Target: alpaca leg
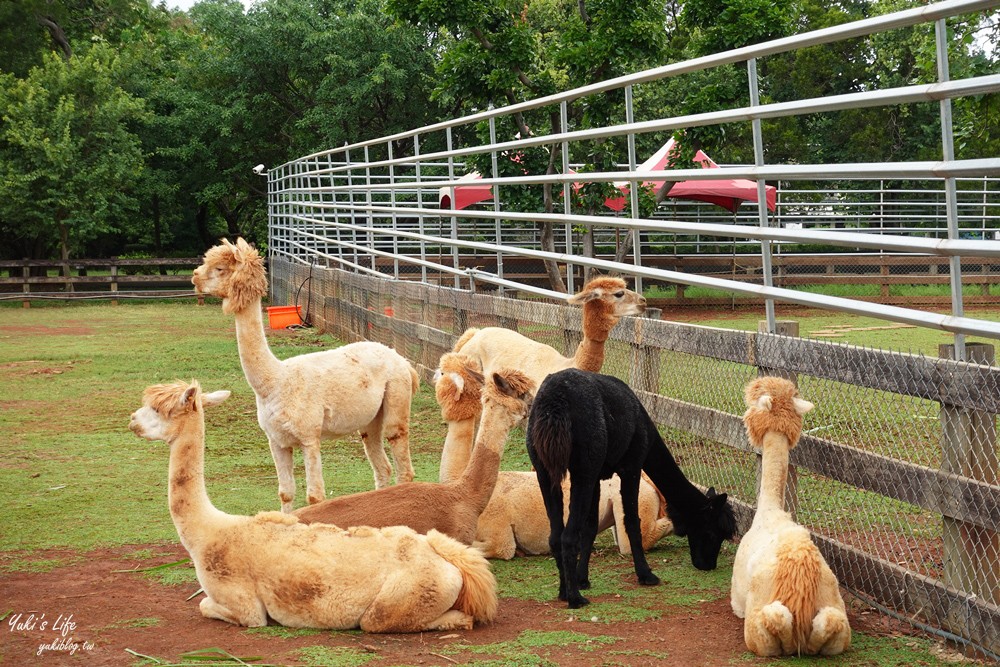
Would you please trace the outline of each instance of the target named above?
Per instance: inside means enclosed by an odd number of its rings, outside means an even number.
[[[556,563],[560,581],[558,597],[559,600],[567,600],[566,594],[567,588],[567,577],[564,571],[562,556],[562,535],[564,530],[563,515],[563,494],[561,485],[557,484],[553,486],[549,475],[545,470],[536,466],[536,472],[537,478],[550,526],[549,541],[550,551]]]
[[[375,418],[361,431],[361,435],[365,450],[366,456],[373,470],[376,490],[391,485],[392,467],[384,450],[382,442],[383,432],[383,411],[381,408]]]
[[[467,630],[471,630],[474,624],[474,620],[472,616],[456,609],[452,609],[433,621],[428,625],[427,630],[435,631],[452,630],[458,629]]]
[[[307,494],[307,503],[312,504],[322,502],[325,498],[325,486],[321,458],[320,440],[318,438],[309,442],[302,442],[302,452],[305,471]]]
[[[763,625],[769,634],[774,637],[780,646],[779,651],[789,655],[797,652],[793,634],[793,617],[789,609],[779,601],[775,601],[761,608],[760,615]]]
[[[806,652],[810,654],[838,655],[850,646],[851,632],[848,620],[844,612],[834,607],[828,606],[822,608],[813,619],[811,632],[807,642]]]
[[[261,627],[267,625],[267,615],[263,606],[259,602],[247,600],[243,610],[232,610],[220,604],[210,597],[207,596],[201,600],[199,607],[203,617],[225,621],[232,624],[250,627]]]
[[[413,481],[414,473],[412,466],[409,443],[409,427],[412,395],[412,386],[409,376],[404,384],[388,385],[383,403],[384,424],[383,429],[391,450],[396,472],[397,483],[406,483]]]
[[[630,471],[618,471],[621,482],[621,496],[624,528],[628,537],[638,584],[650,586],[659,584],[660,580],[652,571],[648,564],[643,546],[638,508],[638,500],[640,477],[640,470]]]
[[[792,614],[777,601],[761,609],[747,614],[744,625],[744,637],[747,647],[755,654],[762,657],[772,657],[782,655],[782,640],[778,637],[779,633],[787,635],[787,639],[791,641]],[[783,627],[787,632],[782,632]]]
[[[594,491],[591,504],[591,511],[581,530],[580,543],[580,554],[578,564],[578,585],[581,590],[590,589],[589,572],[589,563],[594,541],[598,532],[600,492],[599,485]]]
[[[278,444],[273,440],[269,440],[270,449],[275,465],[278,478],[280,499],[282,512],[291,513],[294,508],[294,501],[296,488],[293,473],[293,450],[289,447],[284,447]]]
[[[560,540],[561,545],[562,571],[565,578],[565,591],[568,607],[572,609],[589,604],[588,600],[580,594],[579,579],[579,562],[583,535],[588,531],[597,529],[586,526],[592,515],[596,521],[596,507],[591,498],[599,486],[599,480],[589,480],[583,475],[573,476],[570,494],[570,506],[569,517]],[[594,509],[594,515],[589,513]]]

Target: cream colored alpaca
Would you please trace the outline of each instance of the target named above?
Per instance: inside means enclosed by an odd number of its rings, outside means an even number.
[[[618,277],[602,276],[589,281],[580,292],[568,299],[568,303],[583,306],[583,338],[572,358],[565,357],[551,347],[509,329],[494,327],[466,330],[456,343],[453,350],[470,356],[478,361],[484,373],[488,374],[494,369],[502,367],[520,369],[539,386],[548,374],[571,367],[598,372],[602,369],[605,356],[605,344],[610,332],[623,316],[638,315],[644,312],[646,305],[644,297],[626,288],[626,282]]]
[[[368,525],[373,526],[405,525],[421,533],[434,529],[446,534],[465,544],[471,544],[476,534],[477,521],[490,499],[495,485],[506,440],[510,429],[526,417],[530,408],[534,386],[525,375],[516,370],[502,369],[493,374],[482,390],[482,417],[474,450],[464,470],[455,480],[444,483],[415,482],[331,499],[298,510],[294,513],[301,521],[331,523],[342,526]]]
[[[481,549],[488,558],[512,559],[517,551],[529,555],[549,553],[549,524],[535,472],[500,471],[492,496],[479,518],[474,545]],[[480,402],[482,378],[474,368],[475,361],[461,353],[448,353],[442,356],[435,377],[436,396],[448,428],[440,468],[441,482],[448,482],[461,477],[473,450],[473,433],[476,409]],[[652,484],[644,478],[640,484],[639,513],[644,550],[648,550],[664,535],[672,531],[672,525],[666,517],[665,502]],[[632,553],[624,529],[619,480],[614,476],[601,482],[601,498],[599,504],[599,532],[614,526],[616,543],[624,556]],[[568,479],[564,484],[564,498],[569,502]]]
[[[342,629],[360,628],[371,632],[411,632],[472,627],[474,623],[493,620],[497,606],[495,579],[481,553],[435,531],[423,536],[405,527],[340,529],[331,525],[304,525],[293,516],[277,512],[265,512],[253,517],[226,514],[215,508],[207,495],[204,478],[204,407],[223,401],[229,392],[202,393],[198,383],[149,386],[144,395],[144,405],[131,415],[130,429],[142,438],[166,441],[170,447],[168,498],[170,512],[182,544],[189,552],[206,597],[199,603],[203,616],[246,626],[263,626],[271,619],[285,626]]]
[[[334,349],[278,360],[269,349],[263,327],[261,301],[268,288],[263,260],[255,249],[239,238],[235,244],[225,241],[206,252],[204,263],[195,270],[192,281],[198,292],[222,297],[223,312],[234,314],[239,354],[244,373],[256,396],[258,422],[266,434],[277,471],[282,512],[292,512],[295,494],[293,448],[302,448],[309,504],[325,499],[320,447],[322,438],[334,438],[360,431],[367,457],[373,469],[376,489],[391,484],[392,467],[381,443],[384,434],[391,446],[398,482],[410,482],[413,478],[409,447],[409,423],[412,395],[418,390],[418,375],[407,360],[381,343],[362,341]]]
[[[744,620],[744,637],[748,648],[759,656],[806,654],[836,655],[850,646],[851,631],[837,579],[812,541],[808,530],[795,522],[783,508],[783,503],[790,449],[796,445],[801,432],[802,416],[813,408],[812,404],[798,397],[794,384],[783,378],[761,377],[748,384],[745,391],[747,409],[744,420],[751,444],[762,449],[762,472],[756,512],[751,527],[740,541],[733,568],[731,602],[734,613]]]

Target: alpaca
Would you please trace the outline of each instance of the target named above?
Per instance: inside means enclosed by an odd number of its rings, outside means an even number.
[[[204,477],[205,422],[203,408],[222,402],[230,392],[202,393],[198,382],[148,387],[142,407],[132,414],[129,427],[136,435],[151,440],[165,440],[169,446],[168,508],[182,543],[192,557],[198,580],[206,595],[199,605],[203,616],[246,626],[265,626],[270,618],[285,626],[330,629],[358,629],[371,632],[414,632],[426,630],[470,629],[475,622],[491,622],[497,610],[496,583],[487,561],[479,552],[435,531],[423,536],[406,527],[341,529],[330,525],[304,525],[294,516],[278,512],[264,512],[252,517],[226,514],[214,507],[207,494]]]
[[[492,497],[479,519],[473,545],[481,550],[487,558],[511,559],[518,553],[526,555],[549,554],[550,527],[536,472],[501,471]],[[640,483],[638,501],[642,549],[647,552],[664,536],[672,533],[672,525],[666,514],[666,502],[644,475]],[[597,534],[611,528],[620,554],[624,556],[631,554],[631,545],[624,526],[624,517],[619,478],[614,474],[610,479],[601,480]],[[564,518],[568,516],[570,492],[569,477],[563,480]]]
[[[502,369],[492,375],[483,388],[481,422],[475,446],[467,467],[456,480],[446,483],[415,482],[331,499],[299,509],[293,514],[304,523],[320,522],[346,526],[364,525],[378,527],[404,524],[420,533],[435,529],[465,544],[471,544],[475,537],[478,518],[488,503],[495,486],[505,442],[510,429],[525,418],[530,408],[534,386],[524,374],[512,369]]]
[[[489,327],[481,329],[471,328],[464,332],[455,345],[453,351],[469,355],[477,360],[486,374],[498,367],[516,368],[522,371],[539,386],[546,375],[567,368],[578,368],[597,372],[601,370],[605,356],[605,344],[611,331],[622,316],[639,315],[645,311],[646,301],[643,296],[627,289],[625,281],[618,277],[602,276],[590,280],[580,292],[568,298],[568,303],[583,306],[583,338],[572,358],[565,357],[550,346],[535,341],[517,332],[505,328]]]
[[[517,551],[530,555],[548,554],[549,525],[535,472],[500,471],[493,494],[479,518],[474,543],[489,558],[512,559]],[[476,411],[481,401],[482,377],[475,369],[475,360],[459,353],[447,353],[441,357],[435,376],[435,393],[448,428],[440,466],[440,480],[445,483],[459,478],[465,469],[472,450]],[[665,501],[644,475],[640,485],[639,508],[643,547],[647,551],[664,535],[673,530],[669,520],[665,518]],[[622,556],[630,553],[630,544],[624,530],[619,478],[615,476],[601,482],[599,533],[614,526],[616,543]],[[564,498],[568,498],[568,479],[564,484]]]
[[[256,396],[258,422],[266,434],[277,471],[282,512],[292,512],[295,493],[293,470],[293,448],[301,447],[306,475],[307,499],[310,504],[322,501],[325,497],[320,448],[322,437],[334,438],[360,431],[367,457],[373,469],[376,489],[391,484],[392,467],[382,445],[383,434],[390,443],[399,483],[414,479],[409,449],[409,422],[412,397],[420,385],[417,373],[406,359],[393,350],[377,342],[361,341],[334,349],[278,360],[269,349],[263,328],[260,300],[268,290],[263,258],[240,237],[235,244],[225,241],[206,252],[204,263],[195,269],[192,280],[197,292],[222,297],[223,311],[235,315],[238,348],[243,371]]]
[[[734,538],[736,523],[726,494],[717,494],[712,487],[705,494],[685,478],[637,395],[618,378],[576,369],[568,369],[549,375],[539,388],[530,416],[526,436],[527,450],[537,476],[550,524],[550,547],[560,574],[559,599],[567,601],[569,608],[577,608],[590,602],[580,594],[580,589],[589,587],[589,557],[597,530],[597,504],[599,500],[599,480],[617,473],[620,479],[625,532],[630,541],[635,572],[640,585],[655,585],[660,582],[648,565],[642,547],[637,505],[640,474],[644,471],[666,499],[667,512],[677,536],[687,536],[692,564],[701,571],[715,569],[723,540]],[[568,471],[572,480],[568,520],[563,524],[563,494],[561,482]]]
[[[813,408],[813,404],[798,397],[795,385],[784,378],[762,377],[749,383],[744,391],[747,408],[744,420],[750,443],[762,450],[761,482],[756,512],[750,528],[742,538],[734,561],[731,592],[731,603],[734,613],[744,620],[744,636],[747,647],[758,656],[806,654],[837,655],[850,646],[851,631],[837,579],[812,541],[808,529],[794,522],[783,505],[790,450],[797,444],[801,431],[803,415]]]

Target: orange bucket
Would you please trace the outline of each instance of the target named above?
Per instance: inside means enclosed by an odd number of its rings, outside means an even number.
[[[269,327],[272,329],[283,329],[290,326],[302,324],[301,317],[301,306],[275,306],[267,308]]]

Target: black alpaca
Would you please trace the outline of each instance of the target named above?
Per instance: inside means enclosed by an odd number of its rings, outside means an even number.
[[[559,599],[567,601],[570,609],[589,604],[579,591],[589,587],[589,559],[596,534],[600,481],[616,473],[620,476],[625,529],[630,542],[635,571],[640,585],[656,585],[661,580],[651,571],[643,551],[638,513],[638,493],[641,471],[645,472],[666,499],[668,513],[677,536],[687,536],[693,565],[700,570],[715,569],[723,540],[734,538],[736,523],[726,494],[717,494],[711,487],[706,495],[685,478],[637,396],[625,383],[614,377],[571,368],[549,375],[541,384],[530,413],[526,437],[527,450],[537,475],[550,524],[550,547],[560,574]],[[569,516],[564,528],[561,480],[568,471],[571,481]]]

